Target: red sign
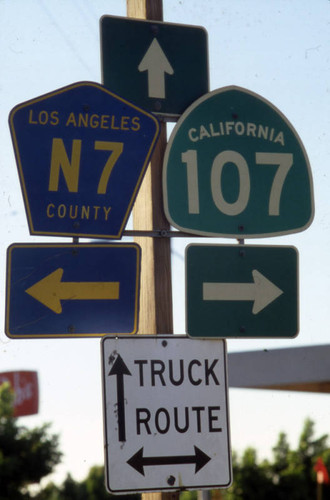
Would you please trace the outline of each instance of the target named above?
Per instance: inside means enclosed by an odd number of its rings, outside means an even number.
[[[14,417],[30,415],[38,413],[39,392],[38,387],[38,375],[36,371],[16,371],[14,372],[4,372],[0,373],[0,385],[5,382],[9,382],[15,394],[14,407]]]
[[[314,470],[316,471],[317,475],[317,483],[322,484],[330,484],[330,480],[329,476],[328,471],[321,457],[319,457],[316,462],[314,466]]]

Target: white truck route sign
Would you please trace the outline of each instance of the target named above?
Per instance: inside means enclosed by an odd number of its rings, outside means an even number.
[[[107,489],[112,493],[191,489],[210,489],[229,486],[232,480],[227,395],[226,343],[222,340],[193,340],[181,335],[133,336],[104,337],[102,342],[103,391],[105,438],[106,477]]]

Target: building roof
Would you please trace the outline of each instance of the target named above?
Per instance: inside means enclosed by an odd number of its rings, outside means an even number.
[[[228,371],[229,387],[268,389],[299,391],[330,393],[330,344],[313,346],[292,348],[276,349],[266,349],[258,351],[252,351],[228,353]]]

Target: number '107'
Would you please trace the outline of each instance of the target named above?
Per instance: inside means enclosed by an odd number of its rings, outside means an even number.
[[[218,210],[227,215],[234,216],[242,213],[245,209],[249,201],[250,195],[250,176],[248,164],[245,159],[240,153],[230,150],[226,150],[219,153],[214,159],[212,165],[210,178],[212,198]],[[290,153],[275,153],[255,152],[255,161],[256,165],[265,166],[277,166],[271,186],[268,207],[268,213],[271,217],[280,215],[280,202],[282,190],[288,173],[293,164],[293,155]],[[188,212],[191,214],[200,214],[197,150],[190,149],[181,154],[182,163],[186,164],[187,178],[188,204]],[[222,177],[224,166],[229,163],[233,164],[237,170],[238,174],[238,195],[235,201],[230,203],[225,200],[222,190]]]

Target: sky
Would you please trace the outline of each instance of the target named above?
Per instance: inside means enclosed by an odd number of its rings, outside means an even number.
[[[330,156],[330,0],[266,0],[223,0],[189,1],[164,0],[164,21],[202,26],[207,29],[209,49],[210,91],[233,84],[260,95],[275,105],[291,123],[300,137],[309,157],[314,184],[315,216],[313,223],[306,231],[292,235],[245,241],[249,243],[267,245],[293,245],[299,250],[300,316],[300,333],[295,339],[271,339],[228,340],[228,352],[238,351],[329,344],[330,330],[328,315],[330,283],[329,247],[330,243],[330,177],[328,171]],[[6,250],[13,243],[71,242],[69,238],[32,237],[29,233],[8,124],[9,111],[18,104],[66,85],[84,80],[101,82],[99,20],[104,14],[126,16],[126,1],[120,0],[2,0],[0,4],[1,62],[0,89],[0,170],[1,180],[0,203],[1,222],[0,295],[1,299],[0,324],[4,324],[6,285]],[[103,464],[103,422],[101,374],[100,339],[9,339],[0,327],[0,371],[21,370],[38,370],[40,386],[40,410],[38,416],[22,417],[20,424],[32,427],[51,421],[53,432],[59,434],[63,459],[51,479],[60,483],[69,472],[77,480],[83,479],[92,465]],[[317,435],[329,432],[330,401],[328,394],[322,394],[230,389],[230,425],[232,448],[240,453],[248,446],[255,446],[261,459],[269,456],[280,431],[287,432],[290,444],[295,448],[305,417],[313,418]],[[189,243],[210,241],[193,238],[177,238],[172,244],[173,302],[175,333],[182,334],[185,330],[184,250]],[[236,243],[227,239],[212,239],[212,243]]]

